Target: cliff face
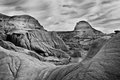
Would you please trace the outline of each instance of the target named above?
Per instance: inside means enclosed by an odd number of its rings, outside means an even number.
[[[11,42],[17,46],[30,50],[37,52],[39,55],[44,56],[52,56],[60,58],[68,58],[69,56],[70,55],[66,54],[66,51],[68,51],[68,48],[59,36],[54,32],[49,32],[44,29],[43,26],[40,25],[38,21],[34,18],[28,15],[11,16],[7,16],[2,14],[0,16],[0,21],[1,35],[4,36],[0,38],[3,40],[9,41]],[[3,38],[4,37],[6,38]]]

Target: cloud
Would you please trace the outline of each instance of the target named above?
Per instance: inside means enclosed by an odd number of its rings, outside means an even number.
[[[13,6],[22,4],[26,2],[28,0],[0,0],[0,5],[7,6]]]
[[[73,2],[78,3],[82,3],[86,0],[72,0]]]
[[[97,4],[94,2],[90,2],[85,4],[79,7],[83,8],[81,9],[85,9],[85,10],[95,6]]]
[[[74,27],[76,23],[77,22],[81,20],[86,20],[90,22],[94,28],[101,30],[105,32],[109,32],[114,30],[115,28],[118,29],[120,25],[119,23],[120,17],[119,12],[120,14],[120,0],[0,0],[0,12],[9,15],[16,15],[27,14],[32,16],[39,20],[39,22],[46,28],[44,29],[51,30],[73,30]]]

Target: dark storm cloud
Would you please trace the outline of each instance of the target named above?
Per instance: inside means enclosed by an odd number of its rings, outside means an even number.
[[[63,5],[62,7],[72,8],[74,6],[68,5]]]
[[[110,13],[115,9],[112,9],[106,12],[101,15],[98,14],[98,17],[94,19],[90,19],[89,21],[94,22],[92,21],[97,21],[102,20],[106,18],[108,18],[109,13]],[[90,17],[90,16],[89,15],[89,17]]]
[[[106,18],[107,18],[106,14],[101,15],[99,16],[98,14],[98,17],[94,19],[90,19],[88,20],[92,22],[102,20]]]
[[[120,22],[120,18],[115,18],[117,19],[110,19],[104,20],[99,23],[103,24],[107,24],[116,22]]]
[[[85,1],[86,0],[71,0],[76,3],[81,3]]]
[[[77,15],[71,15],[71,17],[69,18],[75,19],[76,18],[80,18],[88,14],[89,13],[86,9],[86,11],[81,11],[84,13],[77,13]]]
[[[0,5],[7,6],[13,6],[22,4],[26,2],[28,0],[0,0]]]
[[[61,13],[61,15],[75,15],[79,14],[75,11],[71,11],[67,12]]]
[[[17,11],[27,11],[29,10],[20,6],[16,6],[14,10]]]
[[[103,4],[109,4],[116,1],[120,1],[118,0],[104,0],[100,3]]]
[[[91,3],[87,3],[81,6],[79,6],[83,9],[88,9],[95,6],[97,4],[94,2],[89,2]]]
[[[41,6],[38,8],[41,10],[48,10],[50,6],[49,4],[45,4]]]
[[[64,5],[61,7],[70,8],[77,8],[77,6],[75,5]]]

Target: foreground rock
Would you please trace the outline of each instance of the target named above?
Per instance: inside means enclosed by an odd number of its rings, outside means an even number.
[[[56,67],[55,66],[55,65],[48,63],[42,62],[37,59],[23,53],[16,52],[4,49],[1,46],[0,48],[0,80],[38,80],[39,76],[45,73],[47,74],[49,72],[47,72],[50,68],[50,70]],[[43,77],[44,79],[44,76],[40,76]]]
[[[103,44],[97,46],[100,50],[95,51],[96,54],[92,55],[90,58],[79,63],[71,64],[64,66],[56,66],[50,63],[44,62],[42,62],[35,58],[30,56],[23,53],[11,51],[5,49],[1,47],[0,48],[0,80],[119,80],[120,78],[120,67],[119,69],[120,63],[120,42],[120,34],[118,34],[113,38],[108,41],[108,42],[103,45]],[[102,41],[106,41],[102,39],[101,39],[96,42]],[[97,44],[99,44],[98,42]]]
[[[120,44],[119,46],[120,42],[120,34],[119,34],[113,38],[103,46],[100,50],[95,56],[91,57],[91,59],[83,61],[80,63],[70,65],[61,67],[56,69],[51,73],[44,79],[42,80],[119,80],[120,78],[120,67],[119,69],[120,63]]]

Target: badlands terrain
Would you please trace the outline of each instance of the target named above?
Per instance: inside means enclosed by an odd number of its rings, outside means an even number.
[[[48,31],[44,29],[44,28],[35,18],[28,15],[23,15],[9,16],[2,14],[0,14],[0,80],[120,80],[120,67],[119,69],[120,63],[120,35],[119,30],[115,31],[115,33],[107,34],[104,33],[95,29],[94,30],[94,26],[91,26],[89,22],[85,21],[79,21],[76,25],[73,31]]]

